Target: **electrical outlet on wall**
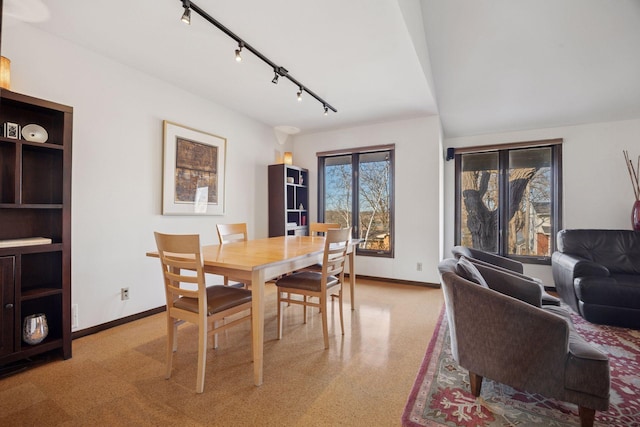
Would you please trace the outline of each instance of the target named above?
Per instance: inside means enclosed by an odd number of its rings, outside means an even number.
[[[129,295],[129,288],[127,287],[123,288],[121,288],[121,300],[128,300],[130,296]]]
[[[72,307],[72,329],[75,329],[79,327],[78,310],[78,304],[73,304]]]
[[[423,264],[420,262],[418,262],[416,267],[417,271],[422,271],[423,267]]]

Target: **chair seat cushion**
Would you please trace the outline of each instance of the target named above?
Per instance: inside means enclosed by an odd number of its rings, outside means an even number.
[[[307,271],[303,271],[288,275],[280,279],[276,282],[276,286],[281,287],[306,290],[311,291],[320,292],[321,288],[321,284],[322,274],[318,272]],[[333,287],[339,284],[338,278],[334,276],[329,276],[327,279],[327,288]]]
[[[564,306],[547,305],[541,308],[547,312],[554,314],[563,318],[568,322],[570,329],[573,329],[573,323],[571,317],[570,311]]]
[[[547,292],[543,290],[542,292],[541,301],[542,305],[559,306],[561,305],[560,300],[560,299],[554,296],[547,293]]]
[[[322,265],[321,263],[317,263],[307,267],[305,267],[305,270],[317,272],[321,272],[322,270]]]
[[[238,282],[236,283],[230,283],[228,286],[236,288],[245,288],[247,284]]]
[[[608,398],[610,390],[610,369],[607,355],[584,340],[575,330],[571,330],[569,336],[569,353],[565,365],[565,388],[583,393],[587,393],[602,398]]]
[[[245,289],[241,289],[229,286],[215,285],[206,288],[207,296],[207,315],[211,315],[251,301],[251,291]],[[173,305],[177,308],[182,309],[197,313],[198,311],[198,301],[196,298],[182,297]]]
[[[607,398],[609,394],[609,365],[607,355],[590,344],[578,334],[571,319],[571,314],[565,307],[551,306],[546,306],[542,308],[547,312],[552,313],[565,319],[569,327],[568,354],[565,365],[565,386],[567,389],[590,394],[603,398]]]

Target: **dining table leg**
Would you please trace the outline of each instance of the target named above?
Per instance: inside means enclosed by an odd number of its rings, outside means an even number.
[[[265,306],[264,299],[265,283],[264,272],[261,270],[254,270],[252,273],[251,287],[252,295],[252,343],[254,374],[254,382],[257,387],[263,384],[263,362],[264,340],[264,316]]]

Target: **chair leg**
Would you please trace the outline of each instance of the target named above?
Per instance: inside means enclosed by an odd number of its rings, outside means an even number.
[[[327,299],[326,295],[320,296],[320,302],[322,321],[324,340],[325,349],[329,349],[328,326],[327,305],[326,303]]]
[[[202,393],[204,389],[205,368],[206,364],[207,340],[207,324],[206,320],[199,325],[198,336],[199,334],[198,343],[198,357],[197,378],[196,393]]]
[[[469,372],[470,382],[471,393],[476,397],[479,397],[480,395],[483,378],[483,377],[472,372]]]
[[[173,341],[172,346],[173,352],[176,352],[178,348],[178,337],[177,339],[178,322],[174,320],[173,325],[172,334],[173,332]]]
[[[282,337],[282,315],[283,317],[282,308],[282,302],[281,300],[282,294],[278,288],[277,293],[277,323],[278,339],[280,340]]]
[[[303,323],[306,324],[307,322],[307,305],[303,305]],[[308,300],[308,296],[304,295],[303,298],[304,302],[306,303]]]
[[[253,352],[254,346],[253,339],[253,318],[252,320],[253,314],[253,309],[250,309],[250,314],[251,316],[249,320],[250,330],[249,335],[251,344],[251,348],[252,362],[254,361],[253,357],[254,351]]]
[[[172,359],[173,353],[177,348],[177,326],[173,318],[171,318],[167,313],[167,342],[166,361],[166,365],[165,378],[168,379],[171,377],[172,367]]]
[[[594,424],[595,414],[595,410],[590,408],[582,407],[584,406],[579,406],[579,414],[581,425],[581,427],[592,427]]]
[[[218,348],[218,335],[216,332],[213,337],[213,348],[216,349]],[[215,330],[218,326],[219,325],[218,320],[217,320],[213,322],[213,327]]]
[[[340,289],[338,294],[339,304],[339,312],[340,318],[341,332],[343,336],[344,334],[344,329],[343,310],[343,305],[342,290]]]

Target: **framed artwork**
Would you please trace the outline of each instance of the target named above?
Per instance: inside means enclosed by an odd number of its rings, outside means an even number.
[[[21,130],[19,125],[15,123],[8,122],[4,122],[4,136],[7,138],[15,139],[19,139],[20,138]]]
[[[163,168],[163,215],[224,215],[225,179],[226,139],[221,137],[176,124],[165,120],[163,124],[164,151]]]

